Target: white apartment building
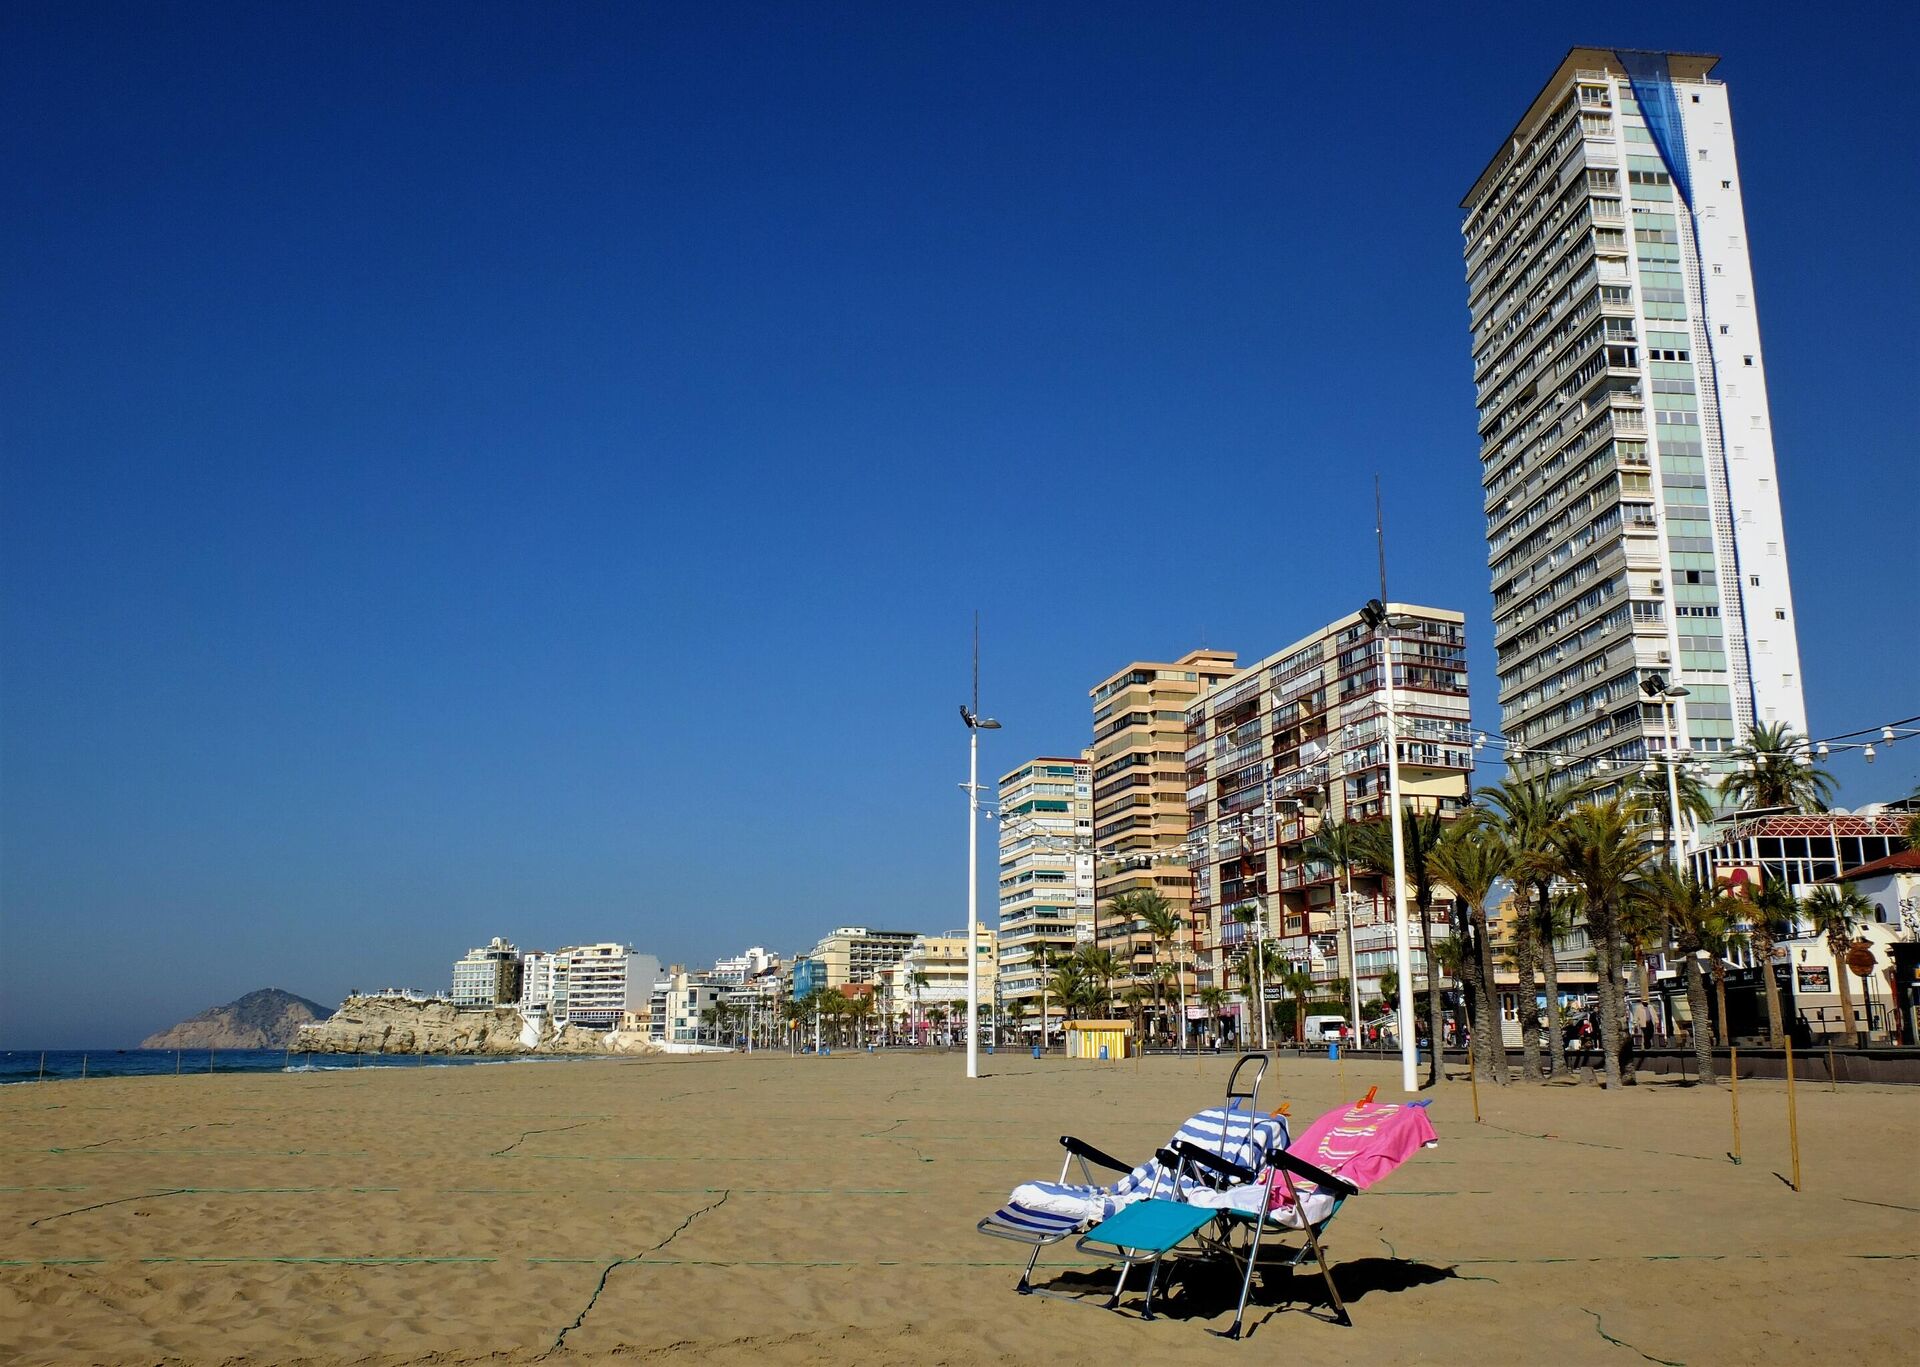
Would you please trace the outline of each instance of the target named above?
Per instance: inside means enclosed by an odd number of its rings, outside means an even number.
[[[555,975],[562,958],[561,954],[542,951],[530,951],[522,956],[522,970],[519,1002],[522,1008],[534,1008],[544,1011],[550,1008],[555,994]]]
[[[741,955],[715,961],[710,977],[715,982],[735,986],[745,984],[771,967],[778,967],[780,956],[762,947],[756,946],[748,949]]]
[[[1000,777],[998,799],[999,1005],[1003,1010],[1017,1001],[1022,1003],[1038,1034],[1045,961],[1070,954],[1082,940],[1091,941],[1093,905],[1092,780],[1087,757],[1040,756],[1018,766]],[[1049,1021],[1065,1020],[1065,1007],[1048,1000]]]
[[[520,995],[522,962],[519,950],[510,942],[496,936],[485,946],[470,949],[465,956],[453,964],[451,998],[456,1006],[492,1006],[516,1001]]]
[[[1503,728],[1510,743],[1565,757],[1564,775],[1577,779],[1642,760],[1668,743],[1655,677],[1686,688],[1674,715],[1674,746],[1710,754],[1735,747],[1757,721],[1807,728],[1755,294],[1727,88],[1711,78],[1714,56],[1575,48],[1550,78],[1461,204]]]
[[[626,1012],[639,1010],[648,1004],[655,981],[661,976],[659,959],[655,956],[636,953],[631,946],[609,942],[554,951],[549,1002],[550,1016],[556,1021],[610,1029],[618,1026]]]

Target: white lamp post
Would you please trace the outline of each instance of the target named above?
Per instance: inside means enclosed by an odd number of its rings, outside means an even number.
[[[1384,723],[1389,785],[1389,818],[1392,848],[1397,972],[1400,978],[1398,1021],[1404,1091],[1417,1092],[1417,1043],[1412,1005],[1412,965],[1406,901],[1405,854],[1401,815],[1401,788],[1397,749],[1398,727],[1392,675],[1391,642],[1387,611],[1382,600],[1374,599],[1361,609],[1361,618],[1375,629],[1381,643],[1385,713]],[[1433,980],[1433,965],[1428,964],[1430,988]],[[1434,1039],[1429,1046],[1438,1050],[1441,1042]]]
[[[1681,838],[1680,811],[1677,793],[1677,767],[1680,759],[1677,751],[1673,711],[1675,700],[1690,696],[1690,690],[1676,683],[1670,685],[1664,675],[1654,672],[1642,681],[1643,692],[1649,697],[1658,697],[1661,702],[1664,754],[1669,805],[1669,847],[1670,859],[1676,873],[1681,871],[1680,846]]]
[[[978,1021],[977,840],[979,815],[978,736],[981,730],[1000,728],[1000,722],[978,716],[976,711],[963,705],[959,710],[969,733],[970,766],[968,785],[968,913],[966,934],[967,976],[966,1074],[970,1080],[978,1077]]]

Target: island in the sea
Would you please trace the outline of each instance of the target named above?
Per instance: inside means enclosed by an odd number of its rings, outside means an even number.
[[[267,988],[250,992],[222,1006],[216,1006],[142,1040],[140,1049],[284,1049],[291,1046],[303,1025],[323,1021],[331,1015],[328,1007],[279,988]]]

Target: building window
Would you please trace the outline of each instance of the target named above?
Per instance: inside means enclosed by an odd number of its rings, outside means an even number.
[[[1744,366],[1752,367],[1754,363],[1754,359],[1750,354],[1743,357]]]
[[[1760,577],[1757,575],[1750,575],[1749,580],[1750,586],[1756,587],[1760,587]]]
[[[1776,609],[1774,614],[1776,619],[1782,621],[1786,620],[1786,612],[1781,609]]]
[[[1731,180],[1721,180],[1721,188],[1724,190],[1730,190],[1732,186]]]

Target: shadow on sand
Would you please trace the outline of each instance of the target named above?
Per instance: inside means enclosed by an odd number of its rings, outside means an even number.
[[[1176,1320],[1231,1320],[1241,1292],[1240,1270],[1222,1259],[1176,1256],[1164,1262],[1154,1300],[1154,1317]],[[1245,1333],[1249,1336],[1276,1314],[1295,1309],[1328,1322],[1337,1322],[1325,1282],[1313,1262],[1296,1268],[1289,1249],[1262,1250],[1249,1300]],[[1457,1269],[1389,1257],[1366,1257],[1332,1264],[1334,1281],[1349,1310],[1372,1294],[1390,1294],[1459,1278]],[[1111,1267],[1059,1273],[1045,1288],[1054,1294],[1076,1298],[1098,1308],[1111,1295],[1119,1271]],[[1143,1266],[1129,1276],[1121,1310],[1137,1315],[1144,1297],[1149,1272]]]

